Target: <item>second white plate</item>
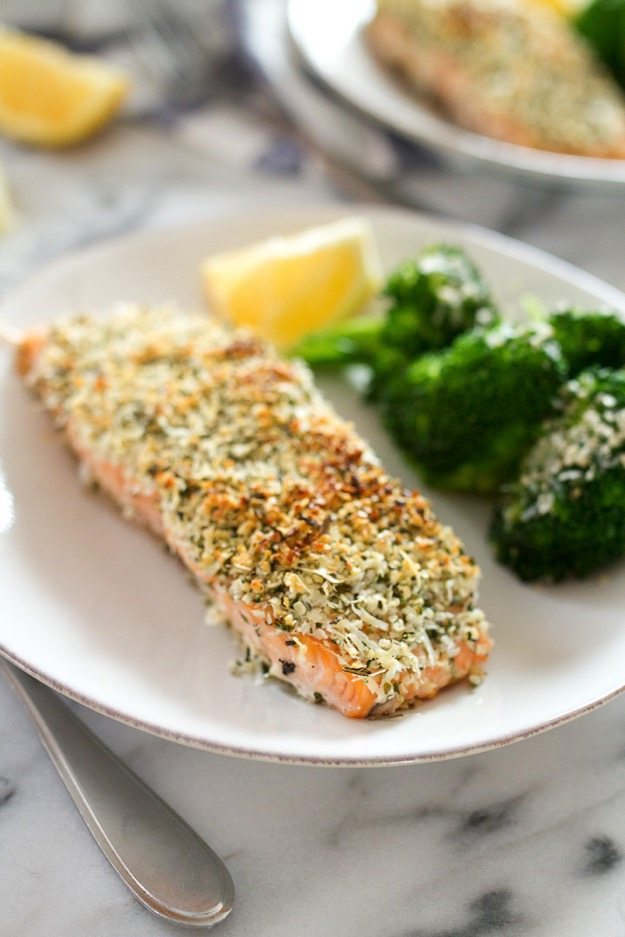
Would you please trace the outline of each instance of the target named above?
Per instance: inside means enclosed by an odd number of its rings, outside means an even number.
[[[429,148],[464,166],[479,164],[536,180],[571,184],[607,190],[625,187],[625,160],[603,159],[553,153],[511,144],[465,130],[436,113],[407,92],[373,60],[362,38],[362,29],[374,13],[374,0],[315,0],[287,0],[287,19],[290,33],[307,66],[335,95],[364,114],[411,141]]]
[[[181,567],[155,539],[124,521],[106,498],[85,491],[78,482],[75,463],[49,421],[19,383],[6,348],[0,360],[0,455],[5,487],[0,486],[0,650],[19,665],[62,692],[114,718],[181,742],[220,752],[285,761],[336,764],[383,764],[446,758],[515,741],[587,711],[625,689],[625,570],[621,564],[597,580],[549,588],[525,586],[493,561],[486,537],[489,509],[479,500],[430,492],[438,516],[453,525],[483,568],[482,604],[493,624],[496,644],[485,683],[474,691],[460,686],[398,720],[353,722],[326,708],[305,703],[275,683],[261,685],[228,672],[237,648],[227,629],[205,626],[202,601]],[[104,308],[121,299],[150,302],[172,299],[183,305],[199,306],[198,261],[206,254],[248,243],[278,232],[289,233],[346,214],[344,207],[216,217],[180,230],[140,234],[86,251],[49,268],[3,301],[0,317],[22,328],[80,308]],[[496,235],[447,224],[411,213],[350,207],[349,212],[370,216],[386,271],[427,243],[443,240],[465,246],[483,270],[503,307],[512,311],[520,294],[533,293],[549,304],[565,298],[583,305],[610,304],[625,312],[625,297],[599,281],[547,256]],[[341,378],[323,383],[341,415],[353,419],[391,471],[413,486],[417,481],[383,431],[376,413]]]

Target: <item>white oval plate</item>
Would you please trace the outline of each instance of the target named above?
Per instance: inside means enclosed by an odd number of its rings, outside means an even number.
[[[548,152],[508,143],[468,131],[439,115],[408,92],[378,65],[368,51],[362,37],[362,29],[374,13],[374,0],[330,0],[288,0],[287,19],[290,34],[305,63],[330,91],[368,117],[372,118],[411,141],[435,150],[455,162],[481,164],[535,179],[612,190],[625,184],[625,160],[601,159]]]
[[[595,581],[549,588],[527,587],[493,562],[485,534],[490,513],[482,501],[434,492],[430,496],[440,517],[452,524],[483,567],[482,604],[494,624],[496,644],[486,681],[476,691],[460,686],[398,720],[354,722],[325,707],[309,705],[278,685],[230,675],[229,666],[237,651],[228,629],[204,626],[202,601],[178,562],[152,537],[124,521],[105,497],[82,490],[71,454],[14,374],[9,353],[0,355],[0,452],[7,490],[0,489],[0,518],[6,520],[0,538],[0,650],[17,664],[70,697],[112,717],[174,740],[220,752],[286,761],[337,764],[386,764],[445,758],[516,741],[587,711],[625,689],[625,571],[621,565]],[[0,318],[18,326],[29,326],[59,314],[86,308],[104,308],[121,299],[151,302],[173,299],[184,305],[199,306],[198,265],[202,256],[276,233],[293,231],[346,214],[344,207],[221,217],[179,230],[140,234],[80,253],[49,268],[7,298],[0,309]],[[400,211],[350,208],[372,219],[386,271],[427,243],[442,240],[467,246],[492,283],[500,303],[512,311],[519,294],[533,293],[551,304],[565,298],[584,304],[607,303],[625,311],[624,295],[557,260],[499,236]],[[387,438],[376,415],[341,378],[325,384],[340,413],[354,419],[389,468],[412,486],[417,481]],[[13,500],[12,521],[7,507],[7,491]]]

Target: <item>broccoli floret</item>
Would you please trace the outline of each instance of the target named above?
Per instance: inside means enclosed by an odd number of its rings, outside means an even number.
[[[391,300],[382,337],[383,344],[401,351],[408,360],[428,351],[439,349],[448,345],[461,333],[476,326],[489,327],[499,321],[499,315],[495,308],[490,292],[477,268],[461,249],[449,246],[434,245],[424,249],[412,260],[404,262],[389,278],[383,293]]]
[[[304,337],[290,352],[291,356],[302,358],[313,367],[335,367],[355,363],[372,363],[379,349],[381,333],[385,323],[381,317],[365,316],[350,319]]]
[[[625,554],[625,370],[590,369],[565,385],[559,397],[560,414],[546,421],[539,438],[522,463],[518,480],[505,488],[496,511],[491,531],[498,560],[511,567],[523,580],[551,579],[558,580],[571,576],[581,578]]]
[[[565,378],[565,367],[560,350],[547,328],[518,330],[509,325],[502,325],[486,332],[474,330],[458,338],[448,350],[423,356],[393,380],[384,401],[386,422],[396,439],[416,463],[427,481],[440,488],[491,493],[513,473],[520,459],[532,442],[544,417],[551,412],[553,399]]]
[[[499,320],[488,289],[479,272],[463,251],[455,247],[431,246],[421,251],[414,260],[406,261],[388,278],[383,294],[391,300],[384,318],[370,316],[348,320],[304,338],[290,353],[305,360],[313,366],[334,367],[352,363],[366,363],[373,369],[371,396],[377,396],[376,388],[383,385],[387,377],[404,367],[418,355],[450,344],[457,335],[477,325],[487,328]]]
[[[572,377],[589,367],[595,365],[611,368],[625,367],[625,322],[614,313],[598,311],[586,311],[575,308],[568,308],[552,313],[548,319],[554,331],[554,336],[560,345],[568,366],[568,374]]]
[[[591,0],[591,3],[584,3],[574,20],[574,24],[590,45],[595,55],[610,69],[621,86],[625,87],[625,43],[623,39],[625,32],[625,7],[621,0]]]
[[[398,349],[381,345],[376,351],[370,362],[371,370],[365,396],[371,401],[379,402],[389,393],[392,382],[404,373],[410,362]]]

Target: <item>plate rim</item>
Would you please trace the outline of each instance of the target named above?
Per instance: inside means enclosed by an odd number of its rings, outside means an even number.
[[[573,721],[606,705],[625,693],[625,682],[605,696],[595,698],[587,704],[567,712],[551,720],[530,727],[520,732],[512,733],[479,743],[438,750],[434,749],[420,754],[394,758],[382,756],[366,758],[346,757],[342,759],[311,755],[289,755],[282,753],[269,753],[260,749],[226,746],[192,734],[177,732],[147,721],[135,718],[112,707],[97,702],[73,690],[10,652],[0,643],[0,655],[27,674],[70,700],[117,722],[156,737],[192,748],[220,755],[262,762],[307,767],[332,767],[337,768],[405,766],[414,764],[435,763],[488,752],[527,740]]]
[[[581,289],[592,292],[601,297],[601,301],[618,309],[625,315],[625,292],[597,275],[544,249],[477,223],[454,219],[408,206],[362,200],[342,202],[327,200],[299,205],[268,205],[263,202],[246,206],[246,217],[268,215],[291,221],[307,216],[318,221],[311,220],[310,225],[348,215],[400,216],[405,219],[415,219],[424,223],[434,222],[437,226],[447,229],[452,237],[458,234],[474,241],[487,248],[520,260],[541,270],[572,282]],[[0,311],[19,300],[21,293],[26,291],[40,279],[69,273],[75,266],[96,260],[99,254],[106,254],[110,248],[124,249],[136,241],[143,240],[166,241],[177,234],[187,235],[195,230],[199,233],[222,218],[234,219],[242,209],[222,207],[186,222],[165,223],[105,237],[97,242],[78,247],[42,265],[32,274],[28,274],[19,282],[10,286],[0,297]]]
[[[325,90],[340,103],[379,127],[397,134],[407,141],[437,152],[448,161],[470,163],[474,166],[495,168],[501,173],[557,185],[578,187],[610,193],[625,188],[625,159],[601,158],[554,152],[526,147],[483,135],[464,128],[425,108],[397,83],[396,93],[405,97],[418,114],[425,115],[431,127],[414,131],[376,110],[372,110],[329,75],[314,56],[299,27],[300,11],[309,6],[307,0],[285,0],[285,25],[290,44],[304,65]],[[379,65],[371,58],[371,64],[386,81],[390,80]],[[350,34],[350,38],[362,45],[356,24]],[[350,0],[364,7],[371,4],[371,0]]]
[[[522,741],[574,720],[608,703],[625,692],[625,682],[602,694],[596,694],[587,702],[550,719],[532,724],[523,729],[474,743],[399,756],[385,755],[361,757],[347,755],[341,758],[274,752],[237,745],[233,747],[199,736],[174,730],[131,715],[79,692],[16,654],[0,642],[0,653],[16,666],[67,698],[118,722],[170,741],[217,754],[275,763],[309,766],[348,767],[394,766],[442,761],[492,750]],[[399,207],[351,203],[327,202],[309,205],[268,207],[263,204],[248,207],[246,217],[264,215],[291,221],[308,216],[310,224],[341,216],[359,214],[427,223],[432,222],[453,234],[531,265],[549,274],[565,279],[599,298],[625,315],[625,293],[592,274],[552,254],[510,237],[474,224],[450,221],[432,214]],[[136,243],[167,241],[178,234],[188,236],[194,231],[203,232],[220,217],[235,219],[241,214],[241,208],[230,209],[224,208],[188,222],[147,228],[111,237],[72,252],[45,265],[6,292],[0,303],[0,308],[20,301],[20,295],[53,277],[70,274],[72,269],[107,255],[111,249],[123,251]]]

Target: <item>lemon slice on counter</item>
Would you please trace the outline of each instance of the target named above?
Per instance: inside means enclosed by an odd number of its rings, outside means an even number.
[[[73,55],[52,42],[5,29],[0,29],[0,131],[20,141],[43,146],[63,146],[82,141],[105,123],[118,111],[128,91],[128,82],[125,76],[116,69],[91,57]]]
[[[305,335],[330,323],[358,312],[377,292],[381,283],[381,267],[371,227],[363,218],[349,218],[313,228],[292,236],[275,237],[242,249],[215,255],[204,261],[201,271],[205,293],[212,311],[237,325],[249,327],[284,350]]]

